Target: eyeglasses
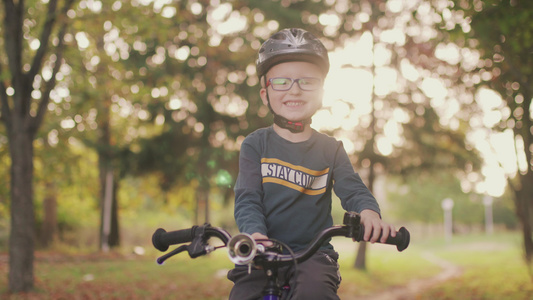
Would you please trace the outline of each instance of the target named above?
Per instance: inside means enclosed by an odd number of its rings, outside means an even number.
[[[301,90],[308,91],[313,91],[318,89],[322,87],[322,79],[314,77],[307,77],[295,79],[282,77],[277,77],[275,78],[271,78],[268,80],[267,87],[272,85],[272,89],[278,91],[286,91],[290,90],[295,82],[296,82]]]

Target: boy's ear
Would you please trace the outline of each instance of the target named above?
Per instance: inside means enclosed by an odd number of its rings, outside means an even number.
[[[324,88],[321,88],[319,92],[320,92],[320,104],[319,108],[320,110],[323,106],[323,100],[324,92]]]
[[[264,105],[267,106],[268,106],[267,92],[266,88],[261,88],[260,92],[260,96]]]

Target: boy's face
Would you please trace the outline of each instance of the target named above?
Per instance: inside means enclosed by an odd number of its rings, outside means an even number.
[[[320,88],[310,91],[302,90],[297,82],[294,82],[291,88],[285,91],[274,90],[270,84],[266,87],[263,86],[260,92],[261,97],[264,104],[268,106],[267,93],[267,88],[271,106],[275,113],[291,121],[300,121],[312,117],[322,105],[323,89],[323,83],[324,77],[320,69],[317,65],[307,62],[286,62],[275,65],[267,72],[266,77],[267,83],[270,78],[291,78],[294,80],[304,78],[316,78],[320,79]]]

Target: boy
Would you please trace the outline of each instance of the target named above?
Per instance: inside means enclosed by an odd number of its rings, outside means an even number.
[[[303,250],[320,231],[333,225],[331,213],[331,201],[332,188],[340,199],[344,210],[359,212],[365,229],[364,241],[376,242],[382,233],[381,243],[390,235],[395,237],[395,228],[381,220],[379,207],[375,199],[354,170],[341,143],[332,137],[317,132],[310,127],[311,118],[322,105],[323,83],[329,69],[329,60],[326,48],[315,36],[305,30],[294,28],[281,30],[262,44],[256,66],[262,87],[260,93],[263,103],[268,106],[274,117],[274,123],[271,127],[260,129],[250,134],[242,143],[239,162],[239,173],[235,188],[235,219],[240,231],[250,234],[256,241],[271,238],[284,242],[295,252]],[[338,299],[337,290],[341,280],[337,262],[338,255],[328,241],[312,258],[298,265],[298,273],[290,278],[292,299]],[[263,270],[252,269],[249,275],[247,267],[237,267],[228,273],[228,278],[235,283],[229,299],[259,299],[266,280]],[[280,279],[285,274],[280,270]]]

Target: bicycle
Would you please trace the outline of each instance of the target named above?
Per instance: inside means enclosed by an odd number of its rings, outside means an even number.
[[[192,259],[209,253],[220,248],[227,247],[230,260],[237,265],[245,265],[250,269],[252,265],[263,269],[268,278],[263,291],[263,300],[280,300],[283,293],[287,291],[287,287],[282,287],[278,282],[278,268],[292,264],[296,265],[311,257],[322,245],[328,239],[335,236],[344,236],[358,242],[363,241],[364,226],[360,224],[360,214],[353,212],[346,212],[343,221],[343,225],[336,225],[325,229],[317,235],[313,241],[303,250],[295,253],[288,247],[279,241],[270,239],[272,246],[266,247],[262,244],[258,244],[249,234],[240,233],[232,237],[225,229],[214,227],[207,223],[201,226],[196,226],[186,229],[168,232],[161,228],[157,229],[152,236],[153,246],[161,252],[167,251],[170,245],[191,243],[186,245],[182,245],[157,259],[157,263],[161,264],[169,258],[186,250]],[[395,245],[400,252],[406,249],[410,242],[410,233],[404,226],[397,231],[395,238],[390,236],[385,243]],[[208,241],[212,237],[217,237],[224,245],[216,247],[209,245]],[[287,248],[287,251],[283,252],[283,247]]]

